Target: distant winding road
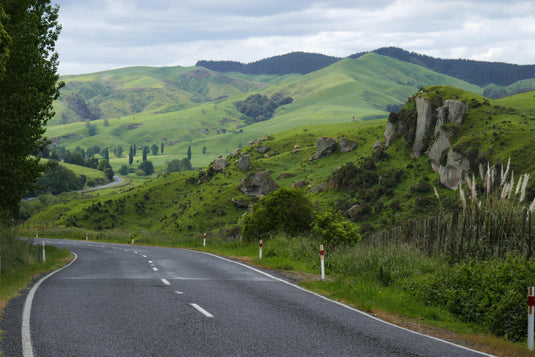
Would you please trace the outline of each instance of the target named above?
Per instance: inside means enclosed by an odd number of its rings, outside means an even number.
[[[38,282],[33,288],[10,302],[6,308],[0,328],[6,331],[0,344],[5,356],[268,356],[480,356],[484,354],[391,325],[350,307],[327,299],[260,270],[235,261],[200,252],[178,249],[47,239],[47,243],[66,248],[77,254],[77,258],[70,266]]]

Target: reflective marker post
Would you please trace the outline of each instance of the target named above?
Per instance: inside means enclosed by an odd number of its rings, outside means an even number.
[[[533,351],[534,345],[534,317],[535,295],[535,287],[531,286],[532,287],[528,287],[528,348]]]
[[[131,244],[134,245],[134,234],[132,234],[132,239]]]
[[[320,250],[321,268],[321,279],[324,280],[325,280],[325,276],[324,259],[324,252],[323,245],[320,245]]]
[[[207,246],[206,245],[206,233],[204,233],[203,240],[203,247]]]
[[[88,239],[88,233],[86,233],[86,242]]]
[[[262,245],[262,240],[259,240],[259,259],[262,259],[262,247],[263,243]]]
[[[45,242],[43,239],[42,248],[42,261],[45,262],[46,262],[45,246]]]

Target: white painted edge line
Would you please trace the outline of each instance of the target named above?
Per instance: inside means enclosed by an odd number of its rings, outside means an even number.
[[[196,310],[200,312],[208,318],[213,318],[214,316],[204,309],[198,305],[194,303],[189,304],[196,309]]]
[[[39,280],[32,288],[28,294],[26,298],[23,310],[22,325],[22,341],[23,357],[34,357],[31,337],[30,324],[31,310],[34,296],[37,290],[41,284],[47,279],[53,275],[70,266],[78,258],[77,253],[71,252],[74,256],[73,260],[68,264],[63,267],[56,270],[50,273],[44,277]]]
[[[161,279],[162,282],[166,285],[170,285],[170,282],[166,279]]]
[[[313,295],[325,300],[333,303],[365,316],[382,323],[404,330],[416,335],[422,336],[441,342],[472,352],[477,353],[483,356],[494,357],[494,355],[488,354],[480,351],[474,350],[464,346],[456,344],[452,342],[405,328],[383,320],[345,304],[328,298],[324,296],[308,290],[285,280],[274,276],[258,269],[239,262],[235,261],[210,253],[199,251],[190,250],[190,251],[211,256],[228,262],[236,264],[256,272],[272,279]]]

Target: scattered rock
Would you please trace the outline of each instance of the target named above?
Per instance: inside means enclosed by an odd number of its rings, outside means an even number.
[[[344,153],[349,152],[353,150],[357,147],[357,143],[354,141],[350,139],[343,137],[342,136],[339,140],[339,146],[340,152]]]
[[[239,187],[241,191],[248,195],[253,195],[255,196],[262,195],[264,196],[268,194],[272,191],[278,189],[278,185],[273,179],[267,172],[257,172],[251,174],[245,178],[240,181]]]
[[[377,140],[374,144],[373,149],[377,152],[383,149],[383,145],[381,141]]]
[[[321,137],[317,139],[316,147],[317,145],[317,152],[313,159],[318,159],[329,156],[333,153],[337,146],[337,143],[335,139],[330,137]]]
[[[230,201],[235,204],[236,207],[241,208],[248,208],[250,206],[250,202],[249,201],[234,199],[234,198]]]
[[[219,171],[223,170],[228,166],[230,165],[229,161],[227,159],[223,158],[217,158],[213,163],[213,168],[215,171]]]
[[[260,147],[255,149],[258,152],[262,154],[263,154],[267,153],[270,149],[270,147],[268,145],[264,145]]]
[[[305,182],[301,180],[302,181],[295,182],[291,184],[291,188],[296,188],[303,189],[305,186]]]
[[[249,170],[250,166],[250,161],[251,159],[249,154],[247,154],[240,157],[238,163],[238,167],[242,170],[246,171]]]

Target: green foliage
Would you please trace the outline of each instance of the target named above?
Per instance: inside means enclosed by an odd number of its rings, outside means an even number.
[[[167,166],[167,173],[176,172],[190,170],[192,169],[192,166],[190,160],[186,157],[181,160],[177,159],[170,161]]]
[[[254,240],[260,238],[266,238],[270,233],[279,231],[284,232],[290,235],[297,235],[304,232],[308,232],[313,221],[313,206],[300,189],[281,188],[272,192],[261,199],[253,206],[253,211],[244,217],[241,228],[241,232],[244,239],[249,240]]]
[[[148,176],[154,173],[154,169],[153,165],[151,161],[143,161],[138,167],[144,174]]]
[[[42,176],[37,179],[37,185],[40,189],[30,194],[31,196],[35,196],[37,194],[45,193],[58,194],[62,192],[66,192],[76,190],[83,188],[84,182],[72,171],[63,166],[56,164],[48,168]],[[84,180],[85,182],[85,175]]]
[[[333,247],[337,245],[348,245],[358,243],[361,239],[358,229],[353,223],[344,218],[340,214],[330,211],[320,213],[316,213],[314,216],[314,221],[312,225],[312,233],[316,235],[329,247]]]
[[[275,93],[270,99],[265,95],[255,94],[248,97],[243,101],[239,101],[235,103],[236,107],[240,113],[244,114],[248,119],[245,121],[249,124],[270,119],[275,111],[278,107],[293,102],[293,98],[284,95],[280,93]]]
[[[527,287],[532,286],[535,272],[535,264],[529,261],[511,257],[505,260],[497,259],[482,261],[474,261],[456,265],[436,271],[432,277],[411,286],[427,304],[444,306],[452,313],[464,321],[477,323],[487,328],[489,332],[516,341],[520,341],[526,338],[526,303]]]
[[[0,219],[9,218],[26,191],[33,185],[34,181],[44,169],[36,158],[29,156],[45,148],[44,132],[46,123],[53,117],[52,102],[59,96],[58,74],[57,76],[58,56],[53,50],[60,31],[57,21],[58,15],[58,6],[52,6],[48,0],[22,0],[4,2],[2,13],[2,28],[0,28],[0,38],[5,39],[0,46],[0,67],[5,70],[0,72],[0,124],[2,131],[0,138],[0,172],[4,173],[0,176]],[[7,42],[6,33],[12,40]]]

